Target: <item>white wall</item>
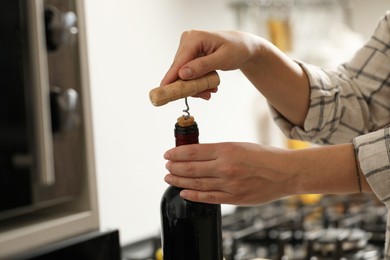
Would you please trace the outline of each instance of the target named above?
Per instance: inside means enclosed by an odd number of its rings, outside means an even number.
[[[156,108],[151,105],[148,98],[149,90],[157,86],[171,63],[182,31],[192,29],[230,30],[236,28],[234,13],[226,0],[175,0],[153,1],[115,0],[86,0],[91,86],[93,105],[96,154],[101,221],[102,228],[120,228],[122,243],[126,243],[152,235],[158,234],[160,225],[159,208],[160,198],[167,185],[162,180],[166,172],[162,156],[164,151],[174,146],[173,127],[177,117],[181,115],[184,108],[184,101],[178,101]],[[199,125],[201,134],[200,142],[241,141],[256,142],[258,138],[255,116],[267,110],[255,108],[254,103],[259,101],[258,95],[248,82],[239,72],[221,72],[221,86],[219,92],[209,102],[196,99],[189,99],[191,110]]]
[[[96,155],[101,218],[101,227],[106,228],[120,228],[122,243],[158,233],[160,224],[159,209],[160,197],[167,186],[163,181],[163,177],[166,173],[165,162],[162,157],[164,151],[174,146],[173,126],[185,107],[183,101],[177,101],[158,108],[151,105],[148,96],[149,90],[157,86],[170,65],[175,53],[182,31],[193,28],[202,29],[229,29],[234,28],[233,14],[223,0],[176,0],[154,1],[108,0],[86,0],[89,47],[91,87],[93,103]],[[221,73],[221,86],[219,92],[211,102],[189,99],[191,111],[200,126],[200,142],[212,142],[238,140],[255,141],[255,135],[251,120],[251,112],[247,105],[248,99],[254,91],[238,72]],[[236,92],[233,88],[241,88],[240,92]]]

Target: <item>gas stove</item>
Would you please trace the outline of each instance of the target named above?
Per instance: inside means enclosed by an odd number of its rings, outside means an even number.
[[[229,260],[249,260],[258,258],[292,260],[362,259],[366,260],[383,259],[383,249],[385,237],[387,208],[374,197],[366,194],[357,195],[329,195],[325,196],[313,195],[304,195],[291,197],[255,207],[238,207],[230,214],[224,215],[222,221],[223,245],[224,259]],[[122,247],[123,260],[138,260],[155,259],[154,254],[160,245],[159,236]]]
[[[223,217],[223,246],[226,260],[247,260],[257,258],[280,259],[316,259],[320,260],[331,259],[381,259],[385,236],[387,209],[372,197],[365,195],[341,196],[331,196],[303,195],[304,196],[292,197],[262,206],[246,208],[240,207],[232,214]]]

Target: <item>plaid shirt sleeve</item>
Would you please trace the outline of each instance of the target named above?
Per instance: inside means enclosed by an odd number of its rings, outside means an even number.
[[[390,126],[390,67],[390,12],[387,12],[380,21],[372,37],[355,55],[350,61],[342,65],[336,70],[325,70],[315,66],[298,62],[307,74],[311,90],[310,99],[310,107],[303,128],[295,126],[271,107],[275,122],[289,138],[305,140],[320,144],[353,143],[355,148],[362,171],[375,194],[389,209],[390,205]],[[390,250],[389,246],[390,234],[390,218],[388,214],[385,251],[386,259],[390,259]]]

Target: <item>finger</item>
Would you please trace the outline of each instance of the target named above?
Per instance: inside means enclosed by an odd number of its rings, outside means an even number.
[[[218,190],[222,187],[218,178],[188,178],[178,177],[174,175],[170,174],[167,174],[164,179],[165,182],[173,186],[188,189],[200,191],[205,191]]]
[[[207,161],[185,162],[176,162],[168,161],[166,164],[166,169],[172,174],[176,176],[185,177],[195,178],[202,177],[219,177],[214,173],[216,173],[214,164],[212,162],[214,161]]]
[[[180,78],[184,80],[193,78],[191,68],[187,69],[183,69],[179,77],[179,70],[183,68],[183,66],[192,60],[196,59],[198,57],[203,55],[203,46],[202,42],[204,37],[201,32],[193,32],[187,31],[183,32],[180,40],[179,46],[175,55],[174,60],[170,68],[164,77],[159,86],[163,86],[172,82]]]
[[[216,93],[218,91],[218,87],[215,88],[201,92],[193,96],[194,97],[198,97],[203,99],[208,100],[211,98],[211,93]]]
[[[188,200],[197,202],[213,204],[230,204],[231,202],[231,197],[232,197],[229,193],[218,191],[208,191],[204,192],[202,191],[188,190],[186,189],[182,191],[181,190],[180,195],[181,197]]]
[[[203,76],[212,71],[214,71],[222,68],[223,63],[220,58],[219,51],[217,51],[212,53],[198,57],[188,61],[187,63],[182,66],[178,72],[179,77],[184,80],[186,80],[198,78]]]
[[[175,162],[176,161],[188,162],[189,161],[211,161],[217,159],[217,155],[215,147],[216,144],[193,144],[189,145],[184,145],[177,147],[171,149],[164,153],[164,159]]]
[[[224,67],[226,60],[226,55],[222,46],[222,42],[217,38],[210,39],[213,35],[204,31],[189,31],[182,34],[179,47],[178,49],[173,63],[165,78],[163,79],[162,84],[170,83],[169,81],[178,77],[184,80],[199,78],[210,72]]]
[[[182,66],[186,64],[188,62],[194,57],[193,52],[195,51],[186,51],[187,47],[183,48],[183,44],[185,46],[186,39],[189,32],[185,31],[187,32],[183,32],[181,36],[179,45],[175,55],[174,60],[169,69],[166,73],[159,86],[163,86],[173,82],[179,78],[178,72]]]
[[[211,98],[211,92],[207,91],[199,93],[192,97],[200,98],[206,100],[210,100]]]
[[[178,72],[180,68],[181,67],[174,66],[174,64],[172,64],[170,68],[166,73],[164,77],[160,83],[160,87],[163,86],[164,86],[175,81],[179,78],[178,76]]]

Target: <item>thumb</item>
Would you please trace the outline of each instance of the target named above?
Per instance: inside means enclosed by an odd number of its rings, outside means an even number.
[[[205,75],[208,73],[216,70],[219,69],[217,64],[218,64],[215,53],[209,55],[197,58],[189,62],[182,66],[178,72],[179,77],[184,80],[195,79]]]

